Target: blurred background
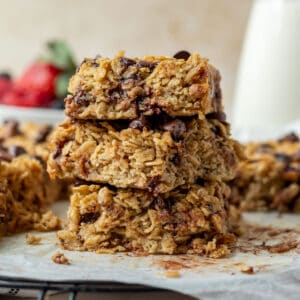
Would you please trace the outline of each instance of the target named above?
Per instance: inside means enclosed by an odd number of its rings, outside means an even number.
[[[222,83],[224,99],[226,110],[230,111],[239,59],[252,1],[248,0],[159,0],[112,0],[28,0],[24,1],[16,0],[0,0],[1,5],[0,16],[0,71],[6,70],[12,72],[14,76],[19,75],[29,63],[35,59],[43,51],[46,41],[53,39],[63,39],[67,41],[73,51],[78,62],[87,56],[93,56],[97,54],[112,56],[122,49],[130,56],[135,55],[143,56],[149,54],[172,55],[179,50],[187,50],[191,52],[198,52],[202,55],[208,57],[212,63],[220,69],[223,79]]]

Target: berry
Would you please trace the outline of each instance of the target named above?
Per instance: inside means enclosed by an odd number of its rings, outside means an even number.
[[[28,107],[48,107],[50,106],[50,102],[46,95],[40,91],[32,90],[26,90],[18,88],[13,88],[13,89],[9,91],[3,96],[2,100],[2,104],[19,106]]]
[[[5,93],[7,93],[10,89],[11,91],[12,85],[12,81],[11,83],[10,75],[6,73],[0,73],[0,102]]]
[[[60,69],[49,63],[41,62],[35,62],[30,66],[16,82],[16,87],[23,90],[28,91],[33,91],[37,92],[42,93],[47,100],[51,100],[55,98],[56,84],[56,80],[61,71]]]

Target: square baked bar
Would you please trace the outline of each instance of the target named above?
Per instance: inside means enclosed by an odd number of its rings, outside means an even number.
[[[0,235],[5,235],[27,230],[34,229],[44,231],[58,229],[60,226],[60,220],[50,211],[46,211],[47,205],[53,202],[57,197],[56,184],[50,181],[40,161],[26,154],[22,154],[13,157],[10,152],[2,147],[0,150]]]
[[[145,118],[131,122],[112,121],[108,122],[90,122],[68,119],[57,128],[52,137],[51,147],[52,151],[48,161],[48,172],[52,178],[77,178],[98,183],[105,183],[122,188],[137,188],[156,193],[162,193],[167,192],[182,184],[195,182],[198,177],[207,180],[228,180],[234,178],[237,165],[241,156],[241,150],[238,143],[230,138],[228,126],[216,119],[202,120],[195,118],[180,119],[159,118],[154,120]]]
[[[240,163],[236,179],[232,183],[232,191],[231,202],[241,206],[242,210],[252,210],[265,211],[269,210],[288,211],[300,212],[300,144],[299,137],[294,134],[290,134],[276,141],[269,141],[261,143],[249,143],[246,147],[246,160]]]
[[[230,253],[230,249],[235,243],[235,235],[231,232],[238,219],[238,211],[230,210],[227,202],[230,190],[224,183],[212,182],[204,182],[187,186],[182,186],[168,193],[157,196],[140,190],[130,189],[117,189],[109,186],[99,185],[89,185],[85,184],[74,187],[68,214],[68,224],[66,229],[58,232],[58,237],[63,248],[69,250],[92,251],[99,253],[132,252],[139,254],[175,254],[186,253],[204,255],[217,258],[225,256]]]
[[[222,111],[220,83],[220,74],[206,59],[195,53],[185,59],[172,57],[152,56],[142,58],[126,58],[122,52],[113,59],[98,57],[91,59],[85,59],[74,76],[70,79],[69,88],[70,95],[65,99],[65,112],[69,117],[79,119],[96,119],[103,120],[126,119],[135,119],[141,114],[148,115],[163,112],[171,116],[181,116],[204,115],[210,113]]]

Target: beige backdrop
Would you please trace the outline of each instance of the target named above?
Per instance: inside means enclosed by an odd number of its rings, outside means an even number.
[[[96,54],[107,55],[112,55],[122,48],[129,55],[163,54],[172,56],[177,50],[183,49],[200,52],[203,56],[207,56],[221,71],[223,78],[223,84],[224,97],[228,110],[232,97],[236,71],[244,33],[252,0],[105,0],[0,0],[0,69],[8,69],[17,74],[35,57],[41,52],[43,42],[53,38],[63,38],[69,42],[76,53],[76,57],[80,60],[85,56],[92,56]]]

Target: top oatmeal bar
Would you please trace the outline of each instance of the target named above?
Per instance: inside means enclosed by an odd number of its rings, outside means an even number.
[[[156,56],[147,56],[142,59],[138,58],[131,59],[124,57],[124,53],[121,53],[112,59],[100,57],[85,59],[74,76],[70,79],[69,90],[70,95],[65,99],[66,107],[65,112],[69,117],[79,119],[96,119],[103,120],[126,119],[135,119],[141,114],[148,115],[163,112],[171,116],[183,116],[202,115],[222,111],[220,83],[220,74],[213,66],[209,64],[207,59],[202,57],[198,54],[193,54],[188,57],[183,58]]]

